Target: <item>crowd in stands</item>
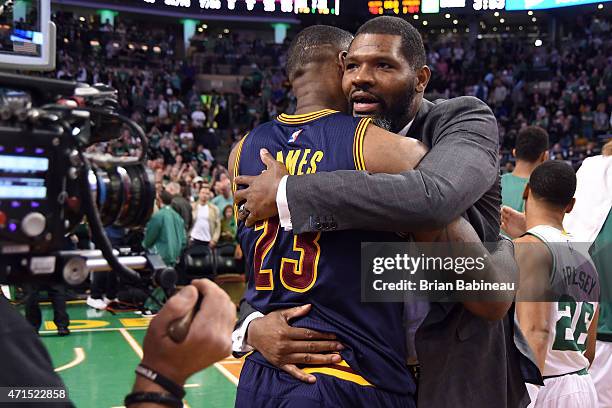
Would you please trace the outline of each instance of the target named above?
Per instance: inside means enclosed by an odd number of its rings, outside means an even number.
[[[610,33],[610,21],[594,18],[587,20],[579,18],[569,34],[558,47],[545,44],[539,47],[526,40],[519,40],[514,36],[504,36],[494,39],[484,38],[475,42],[473,47],[451,36],[439,38],[429,43],[428,62],[433,72],[429,90],[442,97],[450,98],[462,95],[473,95],[488,103],[498,120],[502,163],[506,170],[512,170],[514,160],[511,155],[519,131],[530,125],[537,125],[547,130],[550,136],[551,158],[567,160],[576,167],[587,157],[598,153],[603,141],[611,134],[612,88],[612,39]]]
[[[94,19],[79,18],[71,13],[56,12],[55,18],[58,28],[58,65],[54,77],[91,83],[102,82],[118,89],[120,113],[133,119],[145,129],[150,139],[149,164],[154,171],[159,190],[169,183],[177,183],[181,188],[180,194],[192,203],[200,202],[202,186],[206,190],[212,203],[217,205],[221,220],[228,224],[221,234],[227,238],[236,225],[231,225],[231,193],[227,170],[224,166],[230,149],[249,129],[284,112],[291,112],[294,101],[284,71],[286,45],[266,44],[260,40],[247,40],[234,33],[208,35],[206,31],[196,33],[184,54],[182,49],[182,33],[179,25],[162,25],[139,20],[137,24],[117,17],[114,26]],[[570,161],[576,168],[585,157],[598,153],[603,140],[611,134],[612,82],[612,41],[609,21],[590,17],[579,21],[557,47],[547,44],[537,47],[521,35],[469,40],[467,34],[426,35],[425,40],[432,77],[427,96],[450,98],[462,95],[473,95],[488,103],[498,119],[501,149],[500,153],[503,169],[511,172],[514,160],[511,153],[519,130],[535,124],[547,130],[550,136],[550,158]],[[197,89],[198,74],[239,74],[244,76],[240,94],[222,94],[215,91]],[[137,144],[127,129],[120,139],[106,146],[108,152],[119,156],[134,154]]]
[[[204,178],[212,175],[211,163],[218,146],[226,144],[222,156],[227,157],[227,148],[249,129],[276,116],[280,112],[291,111],[293,101],[283,69],[287,44],[266,44],[261,40],[246,40],[234,33],[218,34],[203,30],[193,37],[186,56],[179,58],[177,48],[181,32],[179,25],[162,25],[140,21],[136,24],[118,18],[114,26],[97,20],[80,19],[69,13],[58,13],[56,17],[60,32],[58,36],[60,65],[56,77],[89,82],[107,82],[119,90],[122,113],[130,115],[145,127],[152,138],[155,158],[163,156],[166,175],[177,174],[175,159],[179,151],[185,154],[179,166],[189,167]],[[610,133],[610,115],[612,108],[612,39],[609,21],[603,18],[579,18],[557,48],[545,43],[539,47],[519,35],[485,38],[469,41],[467,35],[447,34],[425,34],[429,65],[433,71],[429,89],[430,97],[476,96],[490,105],[499,121],[502,165],[511,171],[513,160],[511,153],[519,130],[529,125],[538,125],[550,132],[551,158],[562,158],[578,166],[585,157],[597,153],[602,140]],[[196,75],[201,74],[239,74],[244,76],[241,94],[200,93],[195,87]]]

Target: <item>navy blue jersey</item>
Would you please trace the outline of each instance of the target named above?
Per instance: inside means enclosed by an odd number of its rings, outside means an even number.
[[[246,299],[253,307],[264,313],[305,304],[313,304],[309,315],[294,322],[294,326],[334,333],[347,348],[340,353],[348,366],[371,384],[381,389],[402,394],[414,393],[415,386],[406,365],[406,340],[403,322],[403,305],[398,303],[361,303],[360,253],[362,242],[398,240],[395,234],[359,231],[340,231],[295,235],[290,231],[283,231],[276,216],[249,229],[241,222],[238,227],[238,237],[248,265]],[[281,115],[274,121],[259,126],[244,138],[239,148],[234,169],[234,175],[259,175],[265,168],[260,159],[260,149],[265,148],[278,160],[283,162],[292,176],[339,170],[365,170],[363,151],[363,138],[371,119],[356,118],[328,110],[304,115]],[[265,360],[257,353],[249,356],[265,364]]]

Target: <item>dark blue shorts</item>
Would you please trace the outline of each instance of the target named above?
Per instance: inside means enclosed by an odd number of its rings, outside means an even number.
[[[294,378],[285,372],[254,362],[247,358],[242,369],[238,386],[235,408],[331,408],[344,407],[351,408],[356,407],[379,408],[415,408],[416,404],[412,395],[403,395],[387,392],[371,386],[365,386],[327,374],[313,373],[317,379],[316,384],[306,384]]]

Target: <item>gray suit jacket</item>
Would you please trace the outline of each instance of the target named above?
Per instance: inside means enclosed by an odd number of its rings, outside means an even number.
[[[461,97],[448,100],[424,101],[407,135],[419,139],[430,148],[435,146],[419,165],[418,169],[395,175],[348,171],[315,174],[289,178],[287,184],[287,195],[294,233],[323,230],[363,229],[381,231],[411,231],[417,228],[427,228],[446,225],[464,213],[483,241],[494,242],[498,239],[501,199],[499,177],[499,143],[497,122],[489,107],[478,99],[471,97]]]
[[[409,231],[422,227],[443,226],[462,215],[467,218],[484,242],[498,241],[501,203],[498,154],[499,144],[497,122],[488,106],[476,98],[462,97],[449,100],[424,101],[407,135],[420,140],[432,149],[416,170],[394,175],[349,171],[316,174],[289,178],[287,185],[288,201],[295,233],[341,229],[356,229],[398,231]],[[541,378],[528,346],[514,321],[513,309],[503,321],[488,322],[473,315],[459,303],[435,303],[417,333],[416,346],[422,369],[419,385],[418,405],[427,408],[458,407],[474,408],[487,407],[523,407],[529,403],[524,380],[540,382]],[[512,254],[508,262],[513,263]]]

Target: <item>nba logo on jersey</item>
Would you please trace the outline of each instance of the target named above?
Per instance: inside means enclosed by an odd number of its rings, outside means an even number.
[[[288,141],[288,143],[295,143],[298,137],[303,131],[303,129],[299,129],[301,130],[298,130],[293,133]]]

